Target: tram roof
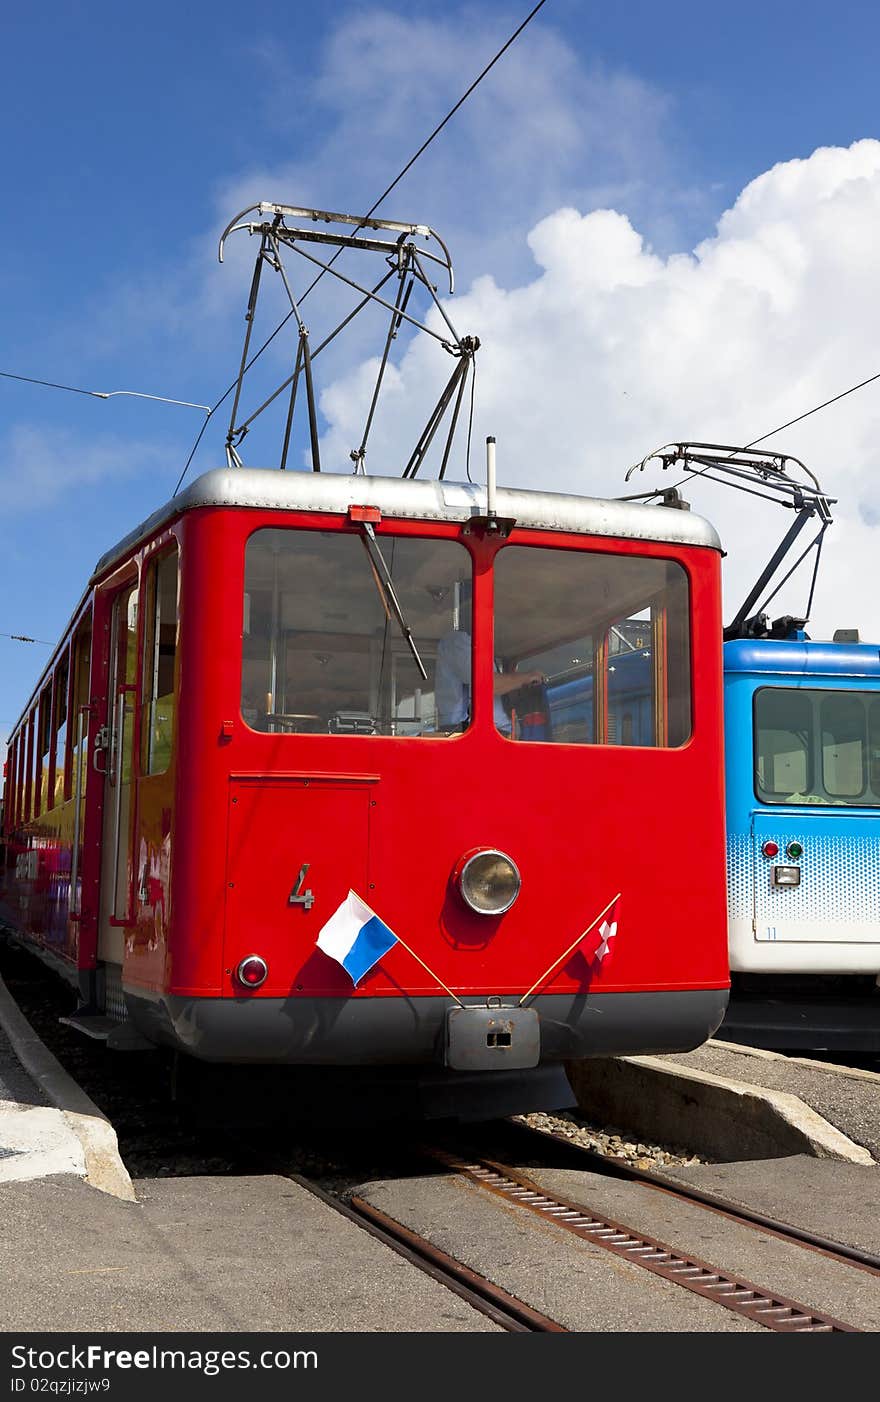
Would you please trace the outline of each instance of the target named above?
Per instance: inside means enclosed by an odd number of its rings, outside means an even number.
[[[725,673],[744,672],[765,674],[854,676],[880,678],[880,648],[877,644],[861,643],[836,643],[832,641],[807,641],[776,639],[737,639],[725,643],[723,653]]]
[[[326,472],[320,473],[252,468],[219,468],[203,474],[178,496],[173,497],[102,556],[95,567],[95,578],[164,524],[184,512],[202,507],[230,507],[345,514],[351,505],[373,505],[391,518],[460,523],[487,513],[486,486],[442,480],[415,480]],[[712,524],[687,510],[627,501],[500,487],[497,492],[496,512],[499,517],[515,518],[517,526],[721,549],[721,542]]]

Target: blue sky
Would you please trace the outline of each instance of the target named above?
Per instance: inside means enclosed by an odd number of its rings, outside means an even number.
[[[876,66],[880,12],[868,4],[741,3],[731,6],[551,0],[379,212],[430,224],[448,238],[456,264],[455,322],[484,340],[476,423],[499,437],[499,478],[527,484],[539,453],[542,483],[564,489],[619,495],[625,466],[668,436],[744,441],[880,369],[872,353],[879,162]],[[243,236],[221,269],[215,247],[224,222],[254,198],[362,212],[377,196],[528,11],[530,4],[305,4],[155,3],[145,8],[52,2],[5,13],[2,115],[5,215],[0,228],[0,370],[96,390],[132,390],[213,404],[236,374],[253,248]],[[55,641],[100,554],[170,496],[204,417],[199,411],[131,398],[93,399],[0,378],[0,631]],[[842,498],[821,623],[880,635],[878,604],[852,604],[878,592],[870,573],[880,512],[875,470],[879,384],[783,439]],[[345,471],[364,363],[376,347],[359,333],[321,369],[327,463]],[[49,650],[0,637],[0,738],[25,703]],[[722,528],[735,584],[749,575],[755,537],[780,535],[785,519],[756,531],[740,505],[692,498]],[[427,361],[402,338],[397,395],[415,399]],[[222,411],[207,431],[189,476],[220,463],[226,423]],[[277,422],[247,439],[249,463],[274,465]],[[281,376],[292,342],[267,355],[253,392]],[[380,457],[396,475],[400,446],[388,425],[378,437]]]

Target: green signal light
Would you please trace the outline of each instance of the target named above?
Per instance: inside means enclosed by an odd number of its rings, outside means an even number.
[[[796,841],[792,841],[787,846],[786,851],[788,858],[795,860],[800,859],[803,854],[803,845]]]

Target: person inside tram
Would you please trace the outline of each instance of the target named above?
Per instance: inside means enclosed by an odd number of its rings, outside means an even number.
[[[439,730],[444,731],[463,730],[470,717],[471,665],[472,640],[470,632],[463,628],[452,630],[439,640],[437,647],[435,679],[435,699]],[[502,698],[530,684],[547,682],[541,670],[517,671],[504,671],[496,657],[494,681],[494,717],[496,726],[504,735],[512,735],[512,719],[505,706]]]

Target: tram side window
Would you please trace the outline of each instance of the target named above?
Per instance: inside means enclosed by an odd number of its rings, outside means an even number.
[[[866,692],[766,687],[755,693],[755,740],[756,794],[762,802],[839,806],[880,807],[880,702]]]
[[[19,755],[20,751],[20,738],[17,734],[12,740],[9,748],[10,768],[5,791],[6,805],[5,810],[10,830],[19,823],[21,785]]]
[[[560,743],[655,747],[681,746],[691,734],[691,685],[689,639],[689,593],[686,574],[675,562],[631,555],[513,546],[501,550],[495,562],[495,667],[512,679],[519,673],[543,675],[545,681],[504,688],[501,696],[504,718],[495,709],[498,728],[515,739]]]
[[[22,742],[24,733],[24,729],[20,730],[15,743],[15,786],[13,820],[16,827],[23,821],[25,784]]]
[[[64,801],[66,790],[65,778],[69,666],[69,660],[66,653],[56,667],[54,684],[53,749],[54,787],[51,807],[59,806]]]
[[[142,770],[144,774],[164,773],[169,767],[172,746],[175,699],[174,690],[178,619],[178,555],[176,546],[171,552],[152,562],[147,571],[142,694],[143,698],[142,721]]]
[[[4,832],[12,829],[17,821],[19,783],[18,782],[18,738],[16,737],[10,741],[7,751],[8,758],[3,797],[3,808],[5,824]]]
[[[822,701],[821,709],[822,759],[822,776],[825,792],[834,797],[853,798],[861,794],[865,786],[866,715],[864,706],[858,696],[832,695]]]
[[[48,802],[49,762],[51,719],[51,683],[44,688],[40,698],[35,738],[35,793],[34,816],[38,816],[46,811]]]
[[[24,822],[28,822],[33,814],[33,742],[35,718],[35,714],[32,710],[25,724],[22,737],[23,743],[23,780],[24,792],[22,817]]]
[[[35,744],[36,708],[33,707],[25,724],[25,769],[26,775],[23,819],[26,823],[31,820],[34,815],[34,768],[33,759]]]
[[[379,534],[378,541],[406,625],[428,677],[423,679],[361,532],[262,529],[255,532],[246,546],[242,646],[241,715],[251,729],[279,733],[423,737],[449,734],[464,728],[470,719],[467,701],[454,718],[441,715],[441,699],[435,693],[435,672],[440,641],[457,633],[469,641],[471,558],[464,546],[451,540]]]
[[[25,728],[23,727],[19,733],[17,746],[16,769],[16,791],[15,820],[16,826],[20,825],[24,817],[24,810],[26,786],[26,780],[25,776],[26,762]]]
[[[756,692],[755,705],[756,768],[758,795],[769,802],[794,801],[811,792],[813,783],[811,769],[812,731],[812,709],[809,697],[787,689],[768,689]]]
[[[18,739],[16,766],[16,797],[15,820],[17,825],[23,821],[26,789],[25,768],[26,764],[25,751],[25,730],[23,727],[19,734]]]
[[[26,722],[20,730],[18,740],[18,753],[16,769],[17,785],[16,821],[19,825],[26,820],[27,812],[26,806],[27,798],[27,727]]]
[[[880,699],[873,699],[868,706],[868,778],[871,791],[875,799],[880,800]]]
[[[73,711],[70,719],[71,741],[69,748],[71,756],[70,773],[71,792],[75,797],[78,791],[82,800],[85,792],[86,758],[88,744],[90,684],[91,642],[91,618],[87,617],[80,625],[74,637],[72,654],[74,670]]]
[[[12,752],[14,767],[14,785],[11,791],[11,803],[7,804],[6,813],[8,819],[11,815],[11,823],[13,827],[17,827],[21,820],[21,816],[23,796],[23,779],[21,759],[21,732],[13,743]]]

